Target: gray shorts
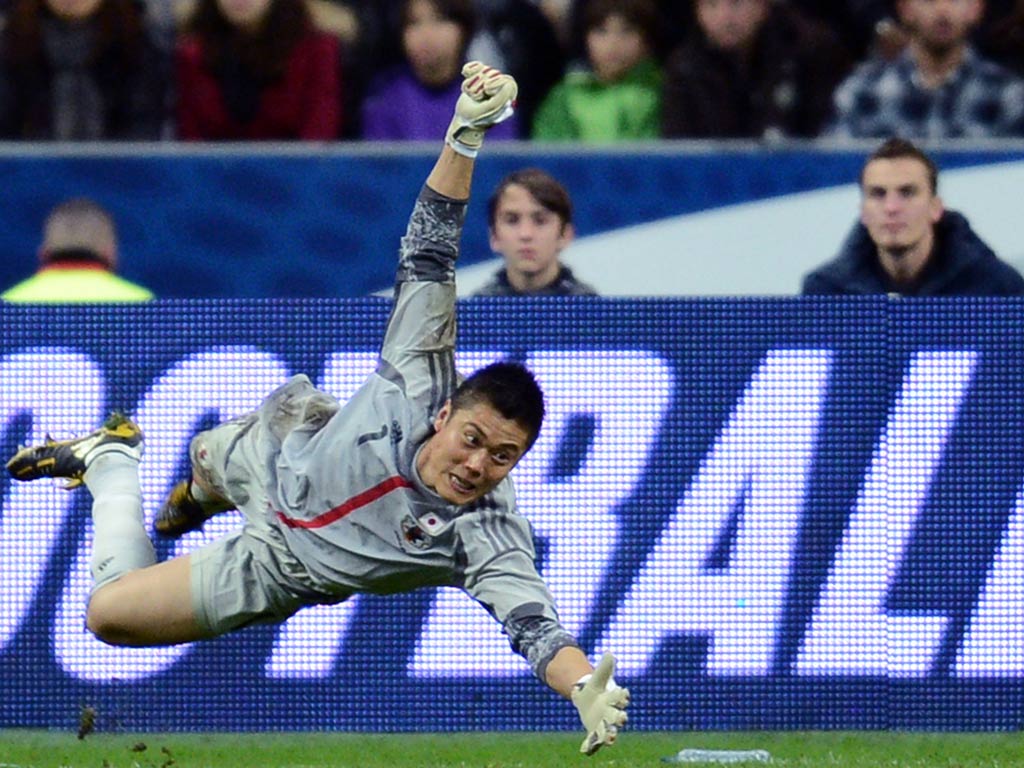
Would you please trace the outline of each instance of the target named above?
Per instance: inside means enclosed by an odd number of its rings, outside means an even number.
[[[273,522],[273,511],[265,490],[268,475],[267,456],[273,454],[268,448],[258,414],[252,413],[199,434],[191,441],[190,452],[194,471],[208,485],[234,504],[247,517],[243,528],[191,553],[191,586],[193,610],[200,627],[212,637],[252,624],[284,621],[305,605],[341,602],[348,595],[326,594],[315,587],[306,570],[290,551],[280,531]]]
[[[203,632],[212,637],[253,624],[281,622],[306,605],[339,602],[343,597],[325,595],[310,588],[289,571],[302,567],[286,552],[282,555],[281,548],[260,536],[247,524],[243,529],[215,541],[191,553],[191,585],[193,612]]]

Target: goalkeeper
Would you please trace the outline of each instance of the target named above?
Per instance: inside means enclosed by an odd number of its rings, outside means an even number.
[[[544,415],[543,395],[530,371],[517,364],[498,361],[460,382],[454,367],[455,323],[455,264],[476,156],[488,128],[511,116],[518,87],[512,77],[473,61],[463,68],[464,81],[444,147],[417,199],[399,253],[395,297],[376,370],[344,407],[300,374],[270,394],[256,411],[196,435],[191,444],[192,476],[175,487],[157,515],[156,529],[165,536],[181,536],[223,509],[238,508],[247,518],[242,529],[185,555],[158,563],[144,523],[138,469],[144,445],[141,428],[117,413],[99,429],[83,437],[21,449],[6,465],[17,481],[57,476],[87,485],[93,497],[92,587],[86,618],[88,629],[106,643],[134,646],[178,644],[217,636],[255,623],[283,621],[306,605],[340,603],[356,593],[395,593],[432,585],[459,586],[500,622],[513,648],[527,659],[539,679],[575,704],[587,733],[580,750],[588,755],[615,741],[630,695],[613,680],[614,658],[607,653],[594,669],[576,642],[560,624],[550,592],[537,572],[530,525],[518,512],[510,472],[535,441]]]

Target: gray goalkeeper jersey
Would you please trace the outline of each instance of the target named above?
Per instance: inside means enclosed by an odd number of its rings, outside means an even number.
[[[432,420],[458,384],[453,358],[456,326],[454,268],[466,205],[423,188],[401,243],[395,299],[376,371],[344,406],[313,387],[306,376],[297,376],[270,395],[259,409],[261,457],[270,480],[266,485],[271,512],[295,557],[304,565],[315,588],[341,600],[353,592],[394,593],[431,585],[459,586],[479,602],[504,626],[514,648],[527,657],[541,678],[547,662],[559,648],[576,643],[559,625],[551,593],[537,573],[531,526],[517,511],[512,479],[506,478],[489,494],[467,508],[450,505],[424,484],[416,469],[416,455],[432,432]]]

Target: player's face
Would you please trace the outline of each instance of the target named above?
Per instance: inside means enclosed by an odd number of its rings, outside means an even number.
[[[458,74],[462,47],[462,29],[453,21],[442,18],[431,0],[413,0],[408,9],[407,22],[403,30],[403,45],[406,56],[417,77],[427,85],[444,85]]]
[[[612,14],[586,34],[586,42],[589,60],[598,79],[603,82],[616,82],[647,55],[647,47],[640,30],[618,14]]]
[[[496,207],[493,227],[490,232],[490,245],[493,251],[503,256],[507,270],[545,284],[555,279],[559,271],[559,254],[573,240],[574,232],[571,224],[567,224],[554,212],[544,207],[522,185],[510,184],[503,192]]]
[[[268,14],[272,0],[217,0],[217,4],[224,17],[233,25],[245,30],[254,30],[258,29],[263,20]]]
[[[434,422],[435,432],[421,453],[418,467],[423,481],[432,488],[447,502],[457,505],[470,504],[494,489],[507,475],[527,450],[528,433],[519,423],[506,418],[486,402],[476,403],[468,407],[453,410],[449,401],[441,410]]]
[[[717,48],[728,51],[743,49],[752,43],[764,22],[768,12],[768,0],[696,0],[696,15],[698,23],[711,44]]]
[[[926,166],[916,158],[876,159],[867,165],[863,173],[861,219],[875,244],[881,249],[892,251],[905,251],[930,240],[933,227],[943,214],[942,202],[931,190]]]
[[[939,53],[944,52],[963,43],[967,38],[971,30],[980,19],[982,8],[980,0],[901,0],[899,8],[902,19],[907,26],[914,31],[917,39],[927,48]]]

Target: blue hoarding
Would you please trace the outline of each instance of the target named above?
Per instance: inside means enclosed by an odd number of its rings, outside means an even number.
[[[591,655],[610,649],[619,656],[619,678],[634,691],[631,726],[641,729],[856,728],[1019,729],[1024,705],[1024,408],[1022,303],[1012,300],[902,300],[872,299],[619,300],[473,300],[460,303],[459,365],[465,372],[501,356],[523,360],[535,370],[547,394],[549,415],[539,442],[515,472],[522,510],[535,526],[540,563],[566,623]],[[0,726],[70,726],[84,703],[98,708],[101,726],[140,729],[351,729],[356,730],[577,728],[575,712],[535,680],[482,609],[456,591],[431,589],[391,598],[360,596],[340,606],[307,609],[280,626],[252,628],[217,641],[151,650],[111,648],[88,636],[82,622],[88,585],[89,496],[42,483],[14,484],[0,483],[0,680]],[[252,408],[269,389],[299,371],[344,400],[371,369],[389,306],[384,299],[288,301],[165,301],[138,307],[0,307],[0,448],[9,455],[17,444],[91,429],[111,407],[129,409],[148,435],[140,477],[150,522],[161,497],[185,473],[187,440],[195,430]],[[188,551],[238,524],[229,514],[177,543],[159,543],[161,557]]]

